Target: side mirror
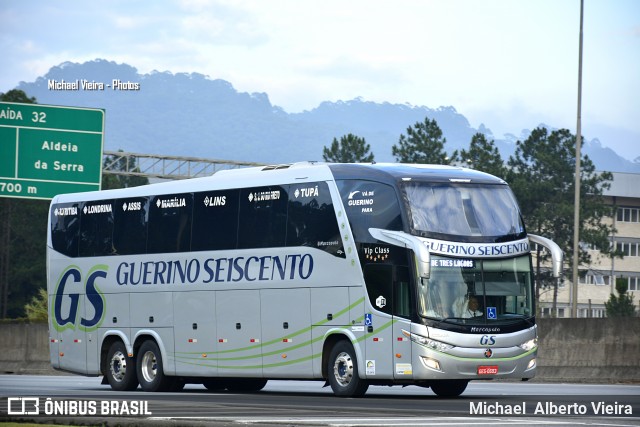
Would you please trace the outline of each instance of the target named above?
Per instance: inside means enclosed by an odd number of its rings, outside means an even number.
[[[395,246],[404,247],[412,250],[415,254],[416,266],[416,270],[419,277],[428,279],[430,274],[430,254],[426,245],[416,237],[400,231],[394,231],[375,228],[369,228],[370,234],[376,239]]]
[[[556,243],[549,239],[538,235],[529,234],[528,237],[530,242],[538,244],[548,249],[551,255],[552,259],[552,273],[554,278],[558,278],[561,277],[562,272],[563,254],[562,250]]]

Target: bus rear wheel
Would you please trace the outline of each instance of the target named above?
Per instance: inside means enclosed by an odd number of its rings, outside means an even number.
[[[141,388],[145,391],[151,392],[166,391],[172,391],[175,378],[164,375],[162,356],[158,346],[153,340],[146,340],[141,346],[138,352],[137,361],[136,365],[138,378]]]
[[[437,382],[431,383],[431,388],[434,393],[440,397],[456,397],[461,395],[465,390],[467,386],[469,381],[465,380],[443,380]]]
[[[112,389],[118,391],[128,391],[135,390],[138,386],[138,380],[136,374],[136,366],[134,357],[129,357],[125,346],[122,341],[116,341],[111,344],[107,354],[107,368],[105,374]]]
[[[360,397],[365,394],[369,386],[367,382],[359,377],[357,360],[353,346],[345,340],[341,340],[335,344],[329,356],[327,368],[327,374],[329,383],[335,395],[341,397]]]

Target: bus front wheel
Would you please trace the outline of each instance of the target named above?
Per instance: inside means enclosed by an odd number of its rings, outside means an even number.
[[[353,346],[345,340],[342,340],[337,342],[331,351],[328,361],[327,369],[328,381],[335,395],[342,397],[360,397],[364,395],[368,388],[368,383],[359,377],[358,370],[357,360]]]
[[[174,378],[166,376],[164,373],[162,357],[158,346],[153,340],[147,340],[141,346],[138,352],[136,365],[138,378],[142,389],[149,392],[166,391],[172,391]]]
[[[136,376],[135,358],[129,356],[123,341],[115,341],[110,345],[107,355],[107,368],[105,374],[112,389],[118,391],[130,391],[135,390],[138,386],[138,380]]]

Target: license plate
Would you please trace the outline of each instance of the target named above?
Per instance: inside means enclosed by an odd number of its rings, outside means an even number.
[[[494,366],[478,366],[477,373],[479,375],[494,375],[498,374],[498,366],[492,365]]]

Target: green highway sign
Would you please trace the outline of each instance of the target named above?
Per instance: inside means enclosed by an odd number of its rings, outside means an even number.
[[[11,197],[37,199],[52,199],[56,194],[100,190],[104,133],[104,110],[97,109],[0,102],[0,197]]]

